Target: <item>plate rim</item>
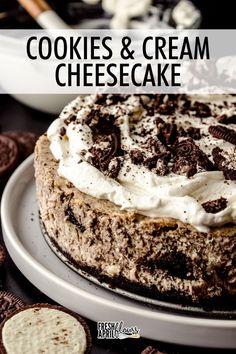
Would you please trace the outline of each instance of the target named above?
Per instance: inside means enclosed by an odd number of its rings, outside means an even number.
[[[75,294],[88,298],[98,305],[105,302],[108,307],[114,310],[118,310],[124,312],[146,317],[158,320],[162,320],[177,324],[190,324],[196,327],[204,325],[205,326],[210,325],[210,327],[219,328],[223,326],[226,328],[236,328],[236,320],[224,319],[215,319],[196,317],[190,315],[174,314],[159,310],[154,311],[150,308],[145,309],[136,307],[135,304],[131,307],[128,305],[112,301],[90,293],[62,279],[57,275],[51,272],[35,259],[31,255],[24,247],[20,241],[14,229],[13,222],[9,213],[11,196],[12,190],[16,188],[16,182],[23,176],[24,172],[31,169],[33,173],[33,155],[31,155],[17,168],[10,178],[4,190],[1,201],[1,217],[2,227],[7,236],[8,240],[21,257],[27,264],[35,269],[45,276],[48,279],[54,281],[65,289],[68,288]],[[28,174],[26,180],[27,178],[29,182],[32,178],[32,174]]]

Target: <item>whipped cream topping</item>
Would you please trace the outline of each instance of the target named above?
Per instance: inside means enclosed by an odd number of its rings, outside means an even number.
[[[130,19],[134,17],[146,15],[151,5],[152,1],[153,0],[141,0],[143,1],[137,0],[103,0],[102,5],[105,11],[109,13],[113,14],[113,17],[110,24],[111,28],[116,29],[121,29],[128,28]]]
[[[130,22],[133,18],[149,14],[150,18],[145,18],[145,28],[156,28],[161,25],[158,20],[159,17],[163,18],[168,24],[171,16],[175,24],[178,29],[189,28],[197,28],[201,20],[201,13],[190,0],[180,0],[175,6],[175,1],[171,4],[167,4],[167,10],[163,5],[164,3],[157,4],[152,0],[83,0],[86,4],[93,5],[101,2],[102,8],[108,13],[112,15],[112,18],[110,22],[110,27],[113,29],[124,29],[129,28],[131,24]],[[134,24],[141,28],[139,23]]]
[[[145,15],[148,11],[152,3],[152,0],[141,0],[143,1],[137,0],[102,0],[102,6],[104,10],[113,16],[110,23],[110,27],[113,29],[124,29],[129,28],[129,23],[131,18]],[[100,0],[82,0],[89,4],[94,4],[100,2]]]
[[[174,21],[176,25],[177,29],[192,28],[196,28],[199,26],[201,19],[201,15],[200,11],[196,8],[192,2],[188,0],[180,0],[174,8],[172,12],[172,18]]]
[[[81,324],[72,316],[65,312],[50,308],[33,307],[24,310],[11,317],[4,325],[2,331],[2,337],[4,348],[8,354],[31,354],[35,353],[66,354],[83,354],[86,352],[87,342],[85,330]]]
[[[158,161],[154,169],[144,163],[135,163],[130,156],[132,151],[140,151],[147,162],[153,157],[153,152],[150,147],[150,139],[156,139],[157,133],[157,119],[173,124],[186,131],[196,128],[200,133],[200,137],[195,137],[194,143],[203,153],[210,165],[213,161],[212,151],[216,146],[231,156],[235,156],[235,145],[222,139],[216,138],[209,134],[208,130],[211,125],[223,126],[236,131],[236,124],[222,125],[218,117],[229,117],[236,114],[236,97],[223,95],[199,96],[186,97],[181,96],[177,97],[177,107],[174,112],[163,112],[153,109],[153,99],[146,95],[131,95],[117,101],[117,96],[108,95],[104,102],[99,102],[98,98],[94,96],[79,97],[68,105],[48,129],[48,137],[51,143],[50,147],[55,159],[59,161],[58,174],[68,180],[81,191],[94,197],[111,201],[123,210],[133,210],[138,213],[150,217],[168,217],[180,220],[193,226],[201,232],[208,232],[210,228],[236,222],[236,180],[226,180],[222,171],[209,168],[207,170],[200,164],[192,175],[188,176],[180,171],[174,172],[172,159],[168,163],[168,170],[163,170],[162,161]],[[93,122],[88,125],[87,117],[93,110],[101,115],[115,117],[114,124],[119,131],[120,147],[122,155],[111,159],[109,167],[112,172],[119,164],[118,172],[115,176],[104,171],[96,165],[97,158],[93,152],[109,149],[109,139],[94,141]],[[225,208],[216,212],[207,212],[202,204],[224,197],[228,202]],[[210,110],[210,116],[205,112],[203,116],[187,106],[198,107],[200,103],[205,104]],[[170,108],[172,103],[168,95],[163,96],[163,105]],[[181,136],[178,141],[186,141],[187,137]]]

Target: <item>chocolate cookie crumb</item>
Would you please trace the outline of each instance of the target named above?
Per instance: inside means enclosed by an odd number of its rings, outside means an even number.
[[[236,124],[236,116],[235,114],[230,116],[229,116],[226,114],[222,114],[216,117],[216,118],[219,123],[227,125],[228,124]]]
[[[157,110],[157,112],[163,115],[171,115],[176,111],[174,110],[178,107],[177,106],[176,102],[167,102],[169,103],[164,103],[159,106]]]
[[[214,162],[218,170],[222,171],[226,180],[236,180],[236,161],[235,154],[229,154],[222,149],[221,150],[218,146],[212,150],[212,154]]]
[[[61,128],[59,133],[61,137],[65,136],[66,132],[66,131],[65,127],[63,127]]]
[[[223,210],[227,207],[228,202],[226,198],[222,197],[221,198],[203,203],[202,206],[205,210],[208,213],[212,213],[214,214],[219,212]]]
[[[178,140],[173,147],[173,154],[175,155],[174,162],[172,169],[174,173],[182,175],[186,175],[187,177],[191,177],[198,172],[199,168],[208,171],[214,170],[214,166],[207,156],[195,143],[193,139],[187,138],[188,139]]]
[[[200,118],[206,118],[211,116],[211,111],[210,107],[206,104],[201,102],[195,101],[197,102],[194,102],[193,106],[189,108],[190,110],[195,111],[195,116],[199,117]]]
[[[105,104],[109,106],[114,104],[114,105],[118,103],[123,102],[128,98],[128,95],[124,94],[98,94],[95,99],[95,104],[104,105],[106,105]]]
[[[135,165],[141,164],[142,164],[142,163],[144,159],[143,155],[141,151],[137,149],[132,150],[130,152],[130,156],[132,163],[137,164]]]
[[[158,175],[163,176],[167,175],[169,171],[168,164],[169,158],[169,154],[164,153],[160,153],[145,159],[144,162],[144,166],[148,168],[150,170]]]
[[[116,179],[118,177],[121,167],[122,167],[123,159],[122,157],[116,157],[111,160],[108,166],[108,169],[106,174],[111,178]]]
[[[156,120],[157,129],[158,131],[157,136],[161,142],[165,145],[171,145],[176,141],[177,135],[177,125],[174,123],[166,123],[161,119],[160,118]]]
[[[64,120],[64,122],[67,126],[68,125],[72,122],[76,121],[76,115],[74,114],[70,114],[69,117]]]
[[[200,128],[190,127],[187,130],[187,135],[193,139],[196,140],[200,140],[201,138]]]
[[[232,129],[219,125],[215,126],[210,126],[208,130],[211,135],[215,138],[220,139],[222,139],[232,144],[236,145],[236,132]]]

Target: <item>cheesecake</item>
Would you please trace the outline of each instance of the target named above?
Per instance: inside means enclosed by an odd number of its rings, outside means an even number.
[[[232,95],[126,95],[104,95],[80,96],[68,105],[50,126],[46,134],[38,140],[35,152],[35,171],[37,195],[41,221],[51,242],[76,268],[94,276],[97,280],[144,296],[162,300],[196,305],[229,303],[235,301],[236,291],[236,118],[236,97]]]

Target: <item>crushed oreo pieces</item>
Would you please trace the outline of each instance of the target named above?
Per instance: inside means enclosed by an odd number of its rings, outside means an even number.
[[[65,127],[62,127],[59,132],[60,136],[63,137],[66,135],[66,131]]]
[[[128,98],[128,95],[124,94],[98,94],[95,99],[95,104],[104,105],[113,105],[118,103],[123,102]]]
[[[120,132],[117,127],[117,131],[107,135],[100,136],[97,138],[95,143],[89,150],[92,156],[88,160],[88,162],[97,168],[102,172],[112,178],[116,178],[119,172],[122,165],[123,159],[117,159],[117,157],[123,156],[123,150],[121,149]]]
[[[96,136],[100,134],[104,134],[106,135],[111,133],[118,129],[114,124],[115,120],[115,116],[111,114],[107,113],[102,113],[99,108],[95,108],[97,109],[92,109],[86,116],[83,121],[86,124],[90,127],[93,133],[93,137],[96,138]]]
[[[114,157],[109,163],[106,173],[110,178],[116,179],[118,176],[124,160],[123,161],[123,157]]]
[[[211,135],[215,138],[220,139],[222,139],[234,145],[236,145],[236,131],[220,125],[215,125],[217,126],[210,126],[208,130]]]
[[[158,175],[163,176],[167,175],[169,172],[168,161],[169,163],[170,158],[170,154],[168,153],[160,153],[150,157],[146,158],[144,161],[144,166],[148,168],[150,170]]]
[[[221,198],[203,203],[202,206],[205,210],[208,213],[212,213],[214,214],[219,212],[223,210],[227,207],[228,202],[226,198],[222,197]]]
[[[200,140],[201,138],[200,128],[193,127],[189,127],[187,130],[187,136],[188,136],[195,140]]]
[[[157,94],[155,95],[149,95],[150,98],[154,100],[153,101],[152,106],[147,108],[148,114],[149,115],[153,116],[158,110],[160,106],[163,102],[165,95],[163,94]]]
[[[195,116],[201,118],[206,118],[211,116],[211,111],[210,107],[206,104],[201,102],[195,101],[193,105],[189,107],[189,110],[193,111]]]
[[[222,171],[226,180],[236,180],[236,154],[230,154],[223,150],[218,147],[217,147],[212,150],[212,154],[215,165],[216,166],[218,170]]]
[[[153,136],[155,137],[148,138],[147,141],[147,145],[150,150],[155,154],[162,153],[166,153],[170,151],[168,147],[163,144],[157,136]]]
[[[130,155],[131,162],[135,164],[136,165],[142,164],[144,160],[144,157],[142,152],[138,149],[135,149],[131,150],[129,155]]]
[[[161,118],[157,118],[156,122],[158,133],[157,131],[157,136],[160,141],[166,146],[171,145],[176,141],[177,135],[177,125],[174,123],[165,123]]]
[[[222,114],[218,116],[217,115],[216,119],[219,123],[227,125],[228,124],[236,124],[236,114],[231,115],[229,116],[226,114]]]
[[[68,125],[72,122],[76,121],[76,115],[74,114],[70,114],[69,117],[64,120],[64,122],[67,126]]]
[[[185,138],[187,139],[178,140],[173,148],[173,154],[175,155],[174,162],[172,169],[172,172],[189,177],[191,177],[198,172],[199,169],[204,169],[202,170],[210,171],[214,170],[214,166],[205,153],[197,146],[192,138]]]
[[[161,104],[158,108],[157,111],[157,113],[164,115],[170,115],[174,114],[175,110],[176,110],[177,106],[176,102],[172,101],[174,102],[169,102]]]

